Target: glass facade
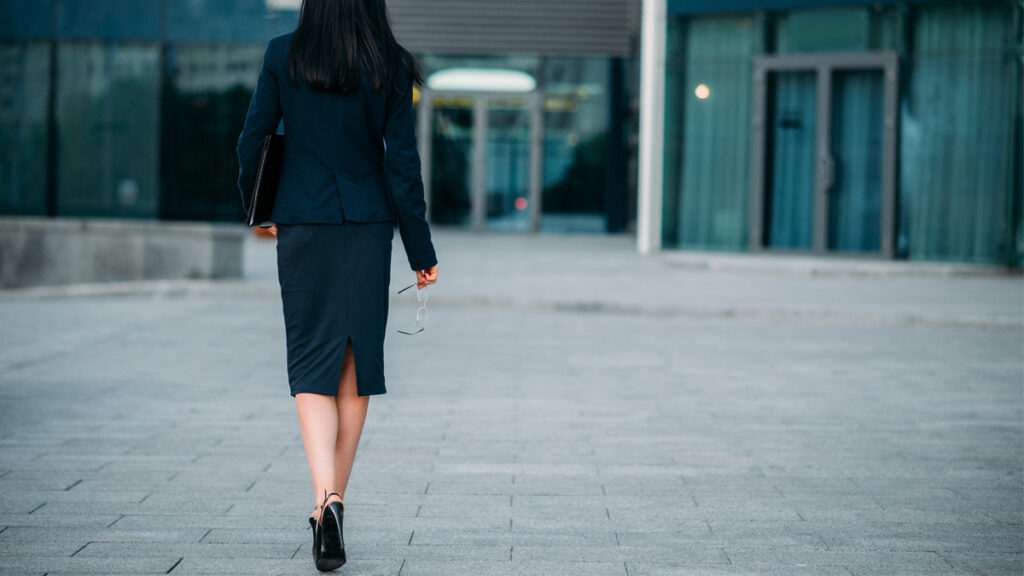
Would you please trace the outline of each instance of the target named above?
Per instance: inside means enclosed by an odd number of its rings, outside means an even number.
[[[48,131],[47,106],[49,99],[50,47],[47,42],[0,42],[0,211],[39,215],[47,213],[47,159],[50,135]]]
[[[159,50],[158,45],[137,45],[69,42],[60,44],[58,49],[56,122],[58,127],[57,158],[57,202],[62,215],[156,217],[158,204],[159,144],[159,103],[160,81]]]
[[[964,260],[996,263],[1020,257],[1020,153],[1019,149],[1020,127],[1020,76],[1021,48],[1020,29],[1014,29],[1016,7],[1009,4],[945,6],[922,9],[913,14],[908,52],[909,75],[901,108],[901,241],[903,249],[913,258],[944,260]],[[1009,217],[1016,212],[1016,223]]]
[[[0,214],[11,214],[241,221],[235,149],[268,38],[295,29],[299,2],[291,0],[0,0]],[[481,137],[472,98],[451,97],[435,100],[431,123],[431,219],[438,224],[469,225],[475,140],[483,138],[484,228],[520,230],[529,228],[531,163],[539,149],[542,230],[606,232],[625,229],[629,193],[626,180],[628,128],[626,67],[622,58],[517,54],[501,56],[417,54],[425,75],[453,67],[500,68],[524,72],[537,81],[537,92],[526,99],[487,99]],[[542,133],[534,135],[531,126],[541,117]]]
[[[725,15],[669,14],[667,23],[665,106],[663,246],[740,251],[755,249],[894,256],[909,259],[1019,265],[1024,244],[1022,229],[1020,80],[1022,56],[1021,8],[1012,2],[942,3],[826,7]],[[879,243],[886,235],[886,210],[894,213],[891,252]],[[894,53],[899,67],[890,72],[869,62]],[[892,176],[887,180],[888,136],[892,138]],[[892,115],[887,117],[889,87],[896,87]],[[752,166],[758,166],[759,182],[751,181]],[[894,183],[891,200],[886,193],[886,181]]]
[[[610,180],[604,167],[611,161],[609,147],[611,112],[612,63],[607,58],[549,58],[544,68],[545,97],[544,108],[544,127],[543,214],[542,227],[546,229],[588,232],[605,232],[609,226],[604,186]]]
[[[41,1],[0,0],[0,214],[194,219],[240,221],[242,217],[236,186],[237,172],[236,145],[268,37],[293,29],[297,18],[296,4],[259,0],[63,0]]]
[[[161,217],[177,219],[207,219],[232,220],[238,216],[237,171],[236,143],[244,123],[245,115],[257,78],[265,46],[249,44],[172,43],[165,50],[166,74],[163,93],[162,162],[162,176]]]
[[[605,233],[625,230],[628,189],[625,177],[629,160],[626,151],[628,125],[624,60],[616,58],[514,55],[503,57],[448,56],[428,54],[419,56],[425,76],[449,70],[498,70],[524,73],[535,81],[540,98],[536,103],[525,95],[489,93],[486,89],[441,90],[431,89],[430,150],[420,150],[430,164],[430,219],[436,223],[463,226],[473,225],[473,197],[475,162],[480,164],[484,200],[482,228],[506,230],[529,230],[529,192],[531,141],[539,142],[540,152],[541,212],[539,224],[540,231]],[[542,134],[531,138],[531,114],[533,105],[540,106]],[[474,157],[476,138],[484,138],[479,160]],[[482,101],[484,110],[481,115],[473,110]]]
[[[744,247],[747,241],[746,215],[747,211],[750,123],[751,61],[762,42],[761,33],[751,16],[674,19],[669,22],[666,89],[665,194],[663,226],[666,245],[690,248],[735,250]]]

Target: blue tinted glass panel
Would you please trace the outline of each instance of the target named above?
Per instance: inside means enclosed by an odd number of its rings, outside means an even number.
[[[909,77],[905,82],[906,103],[901,109],[900,132],[900,247],[911,259],[1005,264],[1016,259],[1008,197],[1020,190],[1014,188],[1015,139],[1014,128],[1021,104],[1014,102],[1014,85],[1020,81],[1016,56],[1010,57],[1009,47],[1019,45],[1019,29],[1015,30],[1013,6],[1009,3],[948,6],[920,9],[914,13]]]
[[[832,128],[833,182],[828,201],[828,248],[834,250],[863,251],[878,251],[880,246],[884,125],[884,79],[882,70],[845,70],[836,72],[833,79]]]
[[[531,103],[528,99],[511,97],[489,100],[487,116],[485,193],[486,201],[486,227],[493,229],[525,231],[529,229],[529,217],[528,204]]]
[[[221,220],[239,222],[243,219],[237,185],[238,169],[236,145],[256,83],[265,48],[264,44],[188,44],[170,46],[166,57],[170,84],[164,92],[162,151],[163,160],[161,214],[163,218],[180,219]]]
[[[50,36],[50,20],[51,4],[50,0],[0,0],[0,36],[27,37]]]
[[[541,224],[542,230],[603,233],[607,228],[605,209],[606,163],[613,160],[607,157],[609,108],[611,83],[609,60],[602,58],[558,58],[549,58],[544,69],[545,102],[544,106],[543,217]]]
[[[58,34],[64,37],[97,38],[157,39],[160,35],[160,2],[155,0],[58,0],[58,9],[57,20]]]
[[[169,38],[176,40],[220,40],[243,41],[264,41],[273,36],[294,29],[298,12],[290,9],[282,10],[275,7],[287,3],[262,0],[194,0],[187,2],[176,1],[168,3],[168,15],[167,30]]]
[[[46,166],[48,139],[46,107],[49,93],[49,47],[46,42],[0,44],[0,214],[43,214],[46,210],[47,171]]]
[[[433,116],[432,123],[433,129],[431,151],[431,201],[429,205],[431,221],[439,224],[454,225],[467,225],[470,221],[470,188],[472,184],[473,138],[474,131],[473,100],[469,98],[442,97],[434,98],[432,112]]]
[[[808,249],[812,247],[815,172],[814,168],[816,93],[815,72],[786,72],[773,74],[770,82],[773,105],[770,111],[769,140],[770,167],[768,204],[769,210],[769,234],[766,244],[772,247]]]
[[[58,126],[58,213],[62,215],[155,217],[157,213],[157,186],[159,170],[159,104],[160,85],[159,48],[155,45],[120,46],[107,43],[66,43],[58,48],[57,122]]]
[[[686,248],[722,250],[739,250],[746,247],[748,240],[750,97],[752,90],[752,58],[759,44],[760,33],[750,17],[730,17],[674,19],[668,31],[668,55],[666,85],[665,174],[665,225],[666,243]]]

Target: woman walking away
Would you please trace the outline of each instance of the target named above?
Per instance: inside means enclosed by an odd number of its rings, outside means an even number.
[[[237,148],[240,167],[239,186],[244,207],[254,183],[258,152],[266,134],[275,132],[282,118],[285,130],[283,159],[270,230],[277,238],[277,260],[287,344],[287,371],[313,484],[315,510],[308,520],[313,530],[313,557],[318,570],[331,571],[346,563],[342,526],[345,492],[367,412],[369,396],[385,393],[383,347],[388,309],[393,224],[396,218],[404,247],[419,289],[437,281],[438,265],[428,226],[414,127],[412,103],[413,83],[423,83],[414,58],[393,37],[384,0],[303,0],[296,30],[270,39]]]

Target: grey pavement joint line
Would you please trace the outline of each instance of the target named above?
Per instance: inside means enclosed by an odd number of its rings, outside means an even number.
[[[175,563],[166,571],[167,574],[171,573],[184,559],[184,557],[179,557]]]
[[[939,557],[942,561],[952,569],[956,569],[957,567],[938,551],[932,551],[932,553]]]
[[[65,486],[64,491],[68,491],[83,482],[83,479],[79,478],[72,483],[66,487]]]

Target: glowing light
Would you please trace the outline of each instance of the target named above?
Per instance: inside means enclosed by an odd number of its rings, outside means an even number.
[[[534,91],[537,83],[534,78],[525,72],[501,69],[463,68],[450,68],[433,73],[429,76],[426,83],[429,88],[433,90],[488,92],[511,92],[522,93]]]
[[[710,91],[709,87],[705,84],[702,83],[697,86],[695,90],[695,94],[697,98],[703,100],[707,99],[710,95]]]
[[[516,209],[520,211],[526,210],[529,204],[527,198],[523,197],[517,197],[514,203]]]

